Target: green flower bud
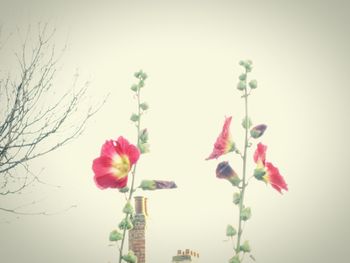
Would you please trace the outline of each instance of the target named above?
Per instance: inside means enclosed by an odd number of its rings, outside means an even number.
[[[245,208],[243,208],[241,214],[240,218],[244,221],[246,221],[251,218],[251,208],[249,207]]]
[[[131,117],[130,118],[131,121],[135,122],[139,121],[139,115],[138,115],[134,113],[133,113]]]
[[[246,74],[242,74],[239,76],[239,80],[244,81],[246,80],[247,76]]]
[[[144,80],[146,80],[148,76],[147,75],[146,73],[142,73],[141,75],[141,79]]]
[[[142,180],[142,181],[139,187],[143,189],[141,190],[156,190],[156,184],[154,180]]]
[[[239,60],[239,65],[244,66],[245,66],[245,63],[242,59],[240,62]]]
[[[227,225],[226,232],[226,236],[231,237],[235,235],[236,235],[237,232],[235,228],[231,225]]]
[[[245,82],[241,81],[240,80],[237,86],[237,89],[242,91],[243,90],[247,89],[246,88],[246,86]]]
[[[261,137],[264,133],[267,128],[268,127],[264,124],[259,124],[261,125],[258,125],[254,127],[250,130],[251,137],[256,139],[257,138]]]
[[[140,89],[141,88],[144,87],[145,84],[143,80],[141,80],[138,85]]]
[[[131,90],[135,92],[139,91],[137,90],[139,89],[137,84],[133,84],[131,87]]]
[[[128,201],[125,206],[124,205],[123,212],[126,214],[133,214],[134,212],[134,210],[130,202]]]
[[[247,117],[242,120],[242,124],[243,128],[247,129],[248,127],[248,129],[252,126],[252,122],[250,118],[248,117]]]
[[[147,110],[149,107],[149,105],[145,102],[140,104],[140,108],[143,110]]]
[[[257,87],[257,81],[255,80],[251,80],[249,83],[250,88],[252,89],[256,89]]]
[[[240,193],[234,193],[233,196],[233,203],[237,205],[240,203],[240,198],[241,200]]]
[[[123,230],[125,229],[129,230],[133,228],[133,225],[130,219],[128,218],[127,220],[125,219],[122,220],[119,225],[118,224],[119,229]]]
[[[122,258],[125,261],[129,263],[137,263],[137,258],[133,252],[131,251],[129,251],[127,255],[123,255]]]
[[[117,241],[122,240],[123,236],[123,235],[116,230],[114,230],[110,233],[109,238],[109,240],[112,241]]]
[[[262,168],[258,169],[255,169],[254,172],[254,177],[258,180],[263,180],[263,177],[266,173],[264,169]]]
[[[230,263],[240,263],[241,262],[238,255],[236,255],[230,259],[229,262]]]
[[[147,129],[143,129],[140,134],[140,140],[142,143],[146,143],[148,140],[148,133]]]
[[[245,241],[240,247],[240,251],[245,252],[243,253],[247,253],[251,252],[251,249],[248,241]]]
[[[150,152],[150,147],[149,143],[142,143],[139,145],[139,149],[142,154],[144,154]]]
[[[125,186],[125,187],[119,189],[119,192],[124,193],[130,192],[129,191],[129,187]]]

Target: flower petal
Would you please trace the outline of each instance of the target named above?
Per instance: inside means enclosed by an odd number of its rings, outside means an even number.
[[[127,176],[120,179],[116,179],[114,175],[112,173],[108,173],[103,175],[97,176],[95,173],[94,179],[96,184],[100,189],[113,188],[124,188],[127,184],[128,177]]]
[[[135,146],[131,144],[130,143],[126,150],[126,154],[128,157],[132,166],[134,164],[138,161],[140,154],[140,150]]]
[[[257,146],[257,148],[254,154],[254,159],[255,163],[258,163],[260,161],[265,167],[266,154],[267,146],[262,144],[263,143],[259,143]]]
[[[231,123],[232,117],[231,115],[230,117],[226,118],[221,132],[216,141],[214,145],[214,148],[212,152],[208,158],[205,159],[208,160],[216,158],[216,159],[222,155],[231,151],[233,151],[234,144],[231,139],[229,128]]]
[[[103,145],[101,149],[101,151],[100,155],[103,156],[107,156],[112,159],[117,153],[115,147],[116,149],[116,141],[112,140],[106,140],[106,141]]]
[[[103,175],[111,172],[112,164],[112,159],[106,156],[102,156],[100,157],[95,159],[93,162],[92,168],[96,176],[101,176]]]
[[[288,188],[287,185],[284,179],[281,175],[277,167],[275,167],[272,163],[266,162],[266,165],[268,177],[268,181],[271,185],[274,188],[281,193],[282,193],[282,189],[286,190],[287,192]]]

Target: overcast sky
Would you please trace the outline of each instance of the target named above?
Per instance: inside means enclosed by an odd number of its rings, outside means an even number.
[[[227,262],[231,255],[231,244],[224,241],[226,225],[236,221],[237,211],[232,202],[232,188],[228,183],[215,178],[216,161],[205,161],[221,129],[225,116],[232,116],[232,136],[238,145],[242,146],[244,133],[240,126],[244,106],[236,86],[241,69],[237,63],[242,59],[251,59],[255,65],[251,76],[257,79],[259,87],[250,98],[250,113],[254,124],[265,123],[269,126],[261,141],[268,146],[267,158],[279,168],[291,190],[282,195],[260,182],[252,181],[247,190],[246,202],[252,209],[252,219],[246,223],[244,237],[249,240],[257,262],[279,263],[306,262],[347,262],[347,249],[350,239],[348,147],[349,121],[350,15],[350,4],[345,1],[120,1],[6,1],[0,0],[0,20],[5,32],[14,32],[16,27],[23,31],[28,25],[43,21],[58,29],[55,37],[57,47],[67,42],[68,46],[55,81],[55,89],[66,87],[78,68],[81,82],[90,81],[89,97],[84,103],[96,103],[110,92],[109,100],[88,125],[85,133],[71,144],[32,163],[32,171],[37,172],[45,168],[40,177],[46,182],[60,187],[38,185],[21,196],[1,199],[1,207],[15,207],[33,200],[39,201],[25,211],[60,211],[77,204],[75,209],[53,216],[16,216],[0,213],[0,261],[5,263],[35,262],[66,263],[101,263],[116,262],[116,247],[109,246],[108,236],[122,218],[123,196],[114,190],[100,190],[94,185],[91,165],[105,140],[123,135],[131,141],[136,142],[136,130],[128,119],[137,106],[129,87],[136,81],[132,74],[141,68],[149,75],[142,95],[151,107],[142,123],[150,132],[151,153],[140,158],[136,181],[148,178],[177,181],[178,189],[148,193],[149,213],[147,232],[147,263],[168,263],[177,250],[189,248],[200,253],[200,263]],[[1,54],[1,70],[16,70],[13,53],[21,40],[14,34],[8,44],[8,51]],[[241,175],[241,163],[237,156],[227,155],[221,160],[229,160],[237,172]],[[254,146],[249,153],[248,172],[254,169],[252,158]]]

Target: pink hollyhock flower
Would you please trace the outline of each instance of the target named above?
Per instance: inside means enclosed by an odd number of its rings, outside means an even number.
[[[259,180],[263,180],[264,182],[268,183],[275,189],[281,193],[282,193],[282,189],[286,190],[287,192],[288,188],[287,185],[284,179],[281,175],[277,167],[275,167],[272,163],[268,162],[266,162],[266,154],[267,146],[266,146],[261,143],[259,143],[256,150],[254,154],[254,160],[257,165],[256,170],[255,168],[254,174],[255,178]]]
[[[92,168],[95,174],[94,179],[95,183],[100,189],[111,188],[123,188],[127,185],[128,175],[133,165],[138,161],[140,154],[139,149],[135,146],[129,143],[124,137],[120,136],[117,140],[107,140],[103,145],[101,150],[100,157],[96,158],[93,162]]]
[[[214,145],[214,148],[212,152],[208,158],[205,159],[208,160],[216,158],[216,159],[222,155],[232,151],[236,148],[235,147],[233,140],[232,142],[231,135],[229,129],[232,117],[225,118],[225,122],[221,132],[216,141]]]

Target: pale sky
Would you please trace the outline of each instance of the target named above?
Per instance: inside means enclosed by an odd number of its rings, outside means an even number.
[[[225,116],[233,116],[231,129],[233,138],[240,147],[243,142],[243,130],[240,125],[243,114],[243,104],[236,86],[241,69],[237,63],[242,59],[251,59],[255,65],[251,76],[257,79],[259,87],[250,98],[250,114],[254,124],[265,123],[269,126],[261,141],[268,146],[267,158],[278,167],[289,186],[289,191],[281,195],[269,186],[254,180],[247,189],[246,202],[252,209],[252,219],[246,223],[243,238],[249,240],[257,262],[279,263],[306,262],[347,262],[347,248],[350,243],[349,206],[348,136],[350,129],[348,114],[350,53],[350,4],[345,1],[136,1],[99,1],[0,1],[0,21],[7,32],[41,21],[49,21],[52,26],[57,28],[57,46],[67,41],[68,46],[55,82],[56,89],[65,88],[78,68],[81,82],[90,81],[89,96],[83,103],[96,103],[110,92],[109,100],[88,125],[84,134],[71,144],[32,163],[33,173],[45,168],[40,177],[48,183],[61,186],[60,188],[38,185],[21,196],[1,199],[1,207],[16,207],[33,200],[39,201],[25,211],[60,211],[74,204],[78,207],[54,216],[16,216],[0,213],[0,262],[100,263],[117,262],[116,247],[109,246],[108,236],[122,218],[123,196],[115,190],[100,190],[93,183],[92,160],[97,157],[103,141],[123,135],[131,141],[136,142],[136,130],[128,119],[137,106],[129,87],[135,82],[134,72],[142,69],[149,75],[142,95],[151,107],[142,122],[150,134],[151,152],[139,160],[137,182],[143,179],[175,180],[178,186],[176,190],[147,193],[149,215],[147,231],[147,263],[168,263],[179,249],[190,249],[200,253],[200,263],[227,262],[232,255],[230,242],[224,242],[226,225],[236,223],[237,211],[232,202],[233,188],[226,182],[215,178],[215,169],[218,161],[205,161],[221,129]],[[15,60],[11,53],[1,54],[1,70],[6,70]],[[241,175],[241,163],[237,156],[230,154],[219,160],[229,160],[237,172]],[[252,159],[255,144],[249,155],[248,172],[255,168]],[[14,36],[9,43],[14,51],[19,39]]]

